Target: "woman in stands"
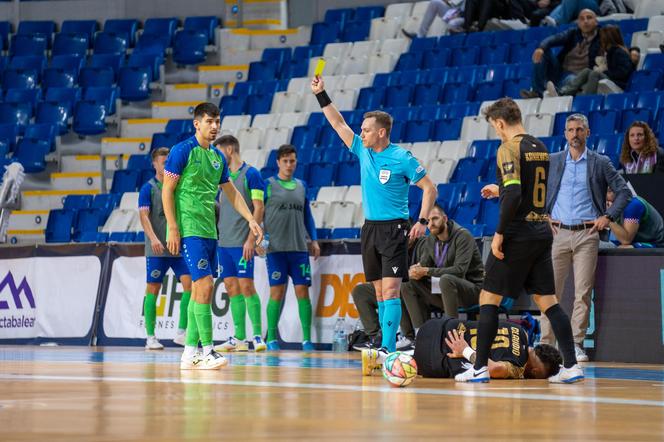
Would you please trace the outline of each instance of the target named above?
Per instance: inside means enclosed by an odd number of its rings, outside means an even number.
[[[558,90],[552,82],[547,82],[547,91],[551,96],[564,95],[584,95],[597,94],[599,81],[603,79],[609,79],[622,89],[626,87],[630,77],[634,70],[634,65],[631,60],[628,49],[625,45],[619,26],[609,25],[599,29],[600,47],[604,57],[596,57],[596,66],[592,69],[587,68],[578,73],[576,77]]]
[[[664,172],[664,150],[658,146],[657,139],[648,124],[642,121],[635,121],[630,126],[625,134],[620,156],[620,162],[624,168],[626,174],[646,174],[656,172]]]

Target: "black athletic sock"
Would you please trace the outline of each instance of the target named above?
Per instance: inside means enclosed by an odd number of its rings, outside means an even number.
[[[569,318],[560,306],[561,305],[557,304],[547,309],[545,313],[551,324],[555,336],[562,354],[565,368],[569,368],[577,363],[571,324]]]
[[[475,370],[479,369],[488,365],[488,362],[490,349],[496,336],[498,327],[498,306],[492,305],[481,305],[479,311],[479,321],[476,353]]]

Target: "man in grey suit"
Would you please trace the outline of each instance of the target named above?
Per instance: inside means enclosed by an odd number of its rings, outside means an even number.
[[[554,237],[552,252],[556,295],[560,300],[571,266],[573,266],[575,291],[574,307],[571,317],[577,360],[581,362],[589,361],[583,347],[583,343],[588,325],[591,297],[594,282],[600,235],[614,220],[618,219],[631,198],[631,193],[621,175],[616,171],[608,157],[599,154],[586,148],[586,141],[590,133],[587,117],[581,114],[572,114],[566,119],[565,132],[568,149],[551,155],[547,192],[547,211],[550,215]],[[542,343],[554,344],[555,340],[548,320],[543,316],[541,320],[542,332]],[[606,193],[608,187],[615,189],[615,199],[612,207],[606,208]]]

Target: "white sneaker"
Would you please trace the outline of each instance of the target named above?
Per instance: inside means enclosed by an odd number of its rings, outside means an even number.
[[[374,370],[381,369],[384,361],[388,354],[387,350],[383,348],[378,349],[363,349],[361,353],[362,357],[362,372],[363,376],[371,376]]]
[[[577,361],[578,362],[588,362],[589,358],[587,354],[583,348],[579,345],[575,344],[575,353]]]
[[[481,383],[488,383],[490,380],[490,376],[489,371],[487,366],[485,366],[480,369],[476,371],[473,366],[469,368],[464,372],[460,373],[455,376],[455,381],[458,382]]]
[[[178,345],[183,346],[185,345],[186,335],[186,330],[182,330],[177,332],[176,336],[173,340],[174,343]]]
[[[396,350],[399,351],[408,350],[413,349],[410,347],[414,347],[414,342],[412,341],[408,338],[402,335],[396,343]]]
[[[264,351],[268,348],[267,347],[261,336],[257,335],[253,337],[253,347],[255,352],[260,352]]]
[[[239,340],[232,336],[229,340],[222,344],[215,347],[215,350],[219,352],[244,352],[248,351],[248,346],[247,342],[243,340]]]
[[[560,371],[555,375],[548,378],[550,383],[563,383],[568,384],[582,381],[585,377],[582,369],[580,365],[576,364],[569,368],[560,367]]]
[[[196,352],[193,356],[189,357],[186,356],[185,353],[182,354],[180,368],[182,370],[188,370],[199,369],[199,365],[203,359],[201,352]]]
[[[228,364],[228,362],[226,358],[214,350],[207,354],[195,368],[203,370],[212,370],[219,369]]]
[[[146,342],[145,348],[148,350],[162,350],[165,348],[164,347],[158,340],[155,336],[148,336]]]
[[[546,93],[547,91],[549,97],[558,97],[559,95],[555,85],[552,81],[548,81],[546,84]]]

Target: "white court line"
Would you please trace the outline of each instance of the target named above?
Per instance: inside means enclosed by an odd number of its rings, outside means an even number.
[[[111,382],[189,384],[226,385],[236,386],[325,390],[356,392],[372,392],[402,394],[449,396],[481,398],[495,398],[519,400],[534,400],[617,405],[647,406],[664,408],[664,401],[615,398],[605,397],[572,396],[552,394],[512,393],[489,391],[477,389],[469,390],[443,389],[424,388],[420,389],[414,388],[397,389],[392,387],[383,387],[312,383],[308,384],[291,382],[239,381],[216,379],[198,379],[156,378],[150,379],[134,377],[94,376],[69,376],[0,374],[0,380],[15,381],[52,381]],[[571,386],[560,386],[564,388],[574,388]],[[463,387],[473,387],[468,384]]]

